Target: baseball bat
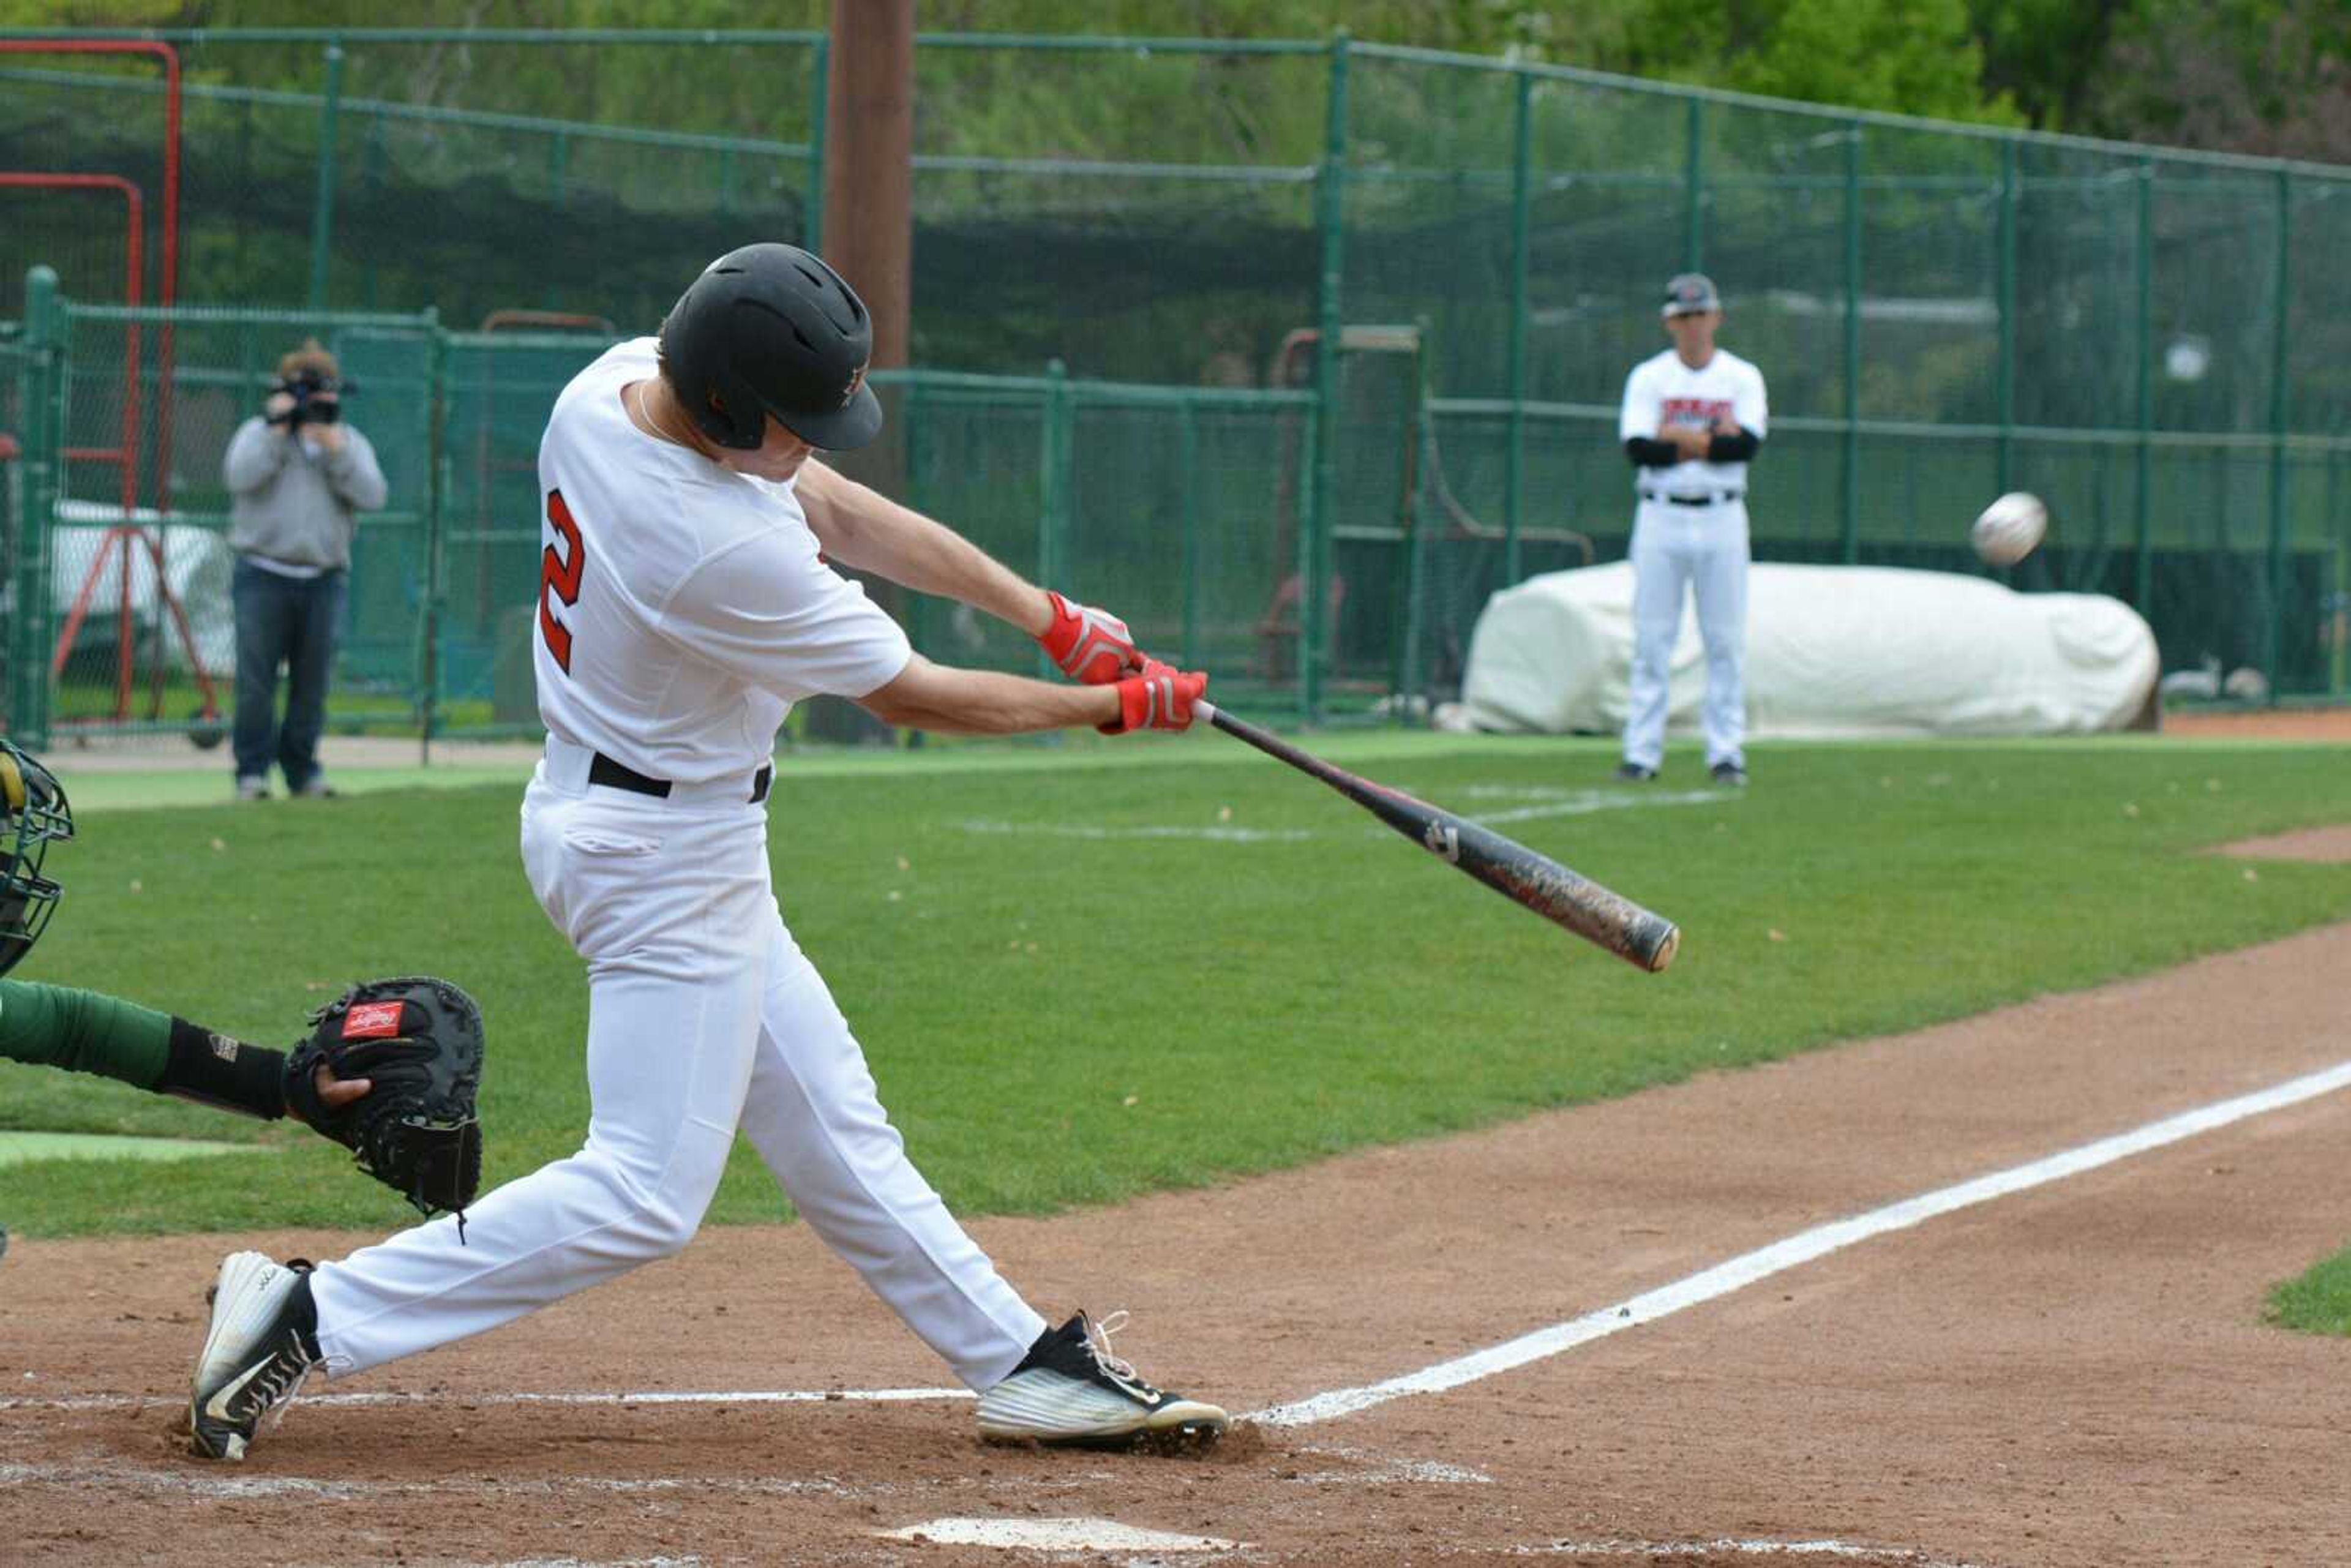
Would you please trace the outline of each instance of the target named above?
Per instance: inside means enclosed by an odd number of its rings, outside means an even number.
[[[1652,973],[1664,971],[1677,954],[1680,933],[1675,924],[1570,869],[1493,831],[1405,793],[1346,771],[1200,700],[1192,711],[1226,733],[1326,784],[1446,862],[1548,920]]]

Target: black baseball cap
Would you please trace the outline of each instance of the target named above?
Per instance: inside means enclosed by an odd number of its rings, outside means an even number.
[[[1693,272],[1677,275],[1667,282],[1661,313],[1666,319],[1682,315],[1719,311],[1722,308],[1715,284],[1704,275]]]

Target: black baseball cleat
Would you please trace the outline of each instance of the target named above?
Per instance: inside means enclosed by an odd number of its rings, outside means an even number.
[[[1743,789],[1749,785],[1749,777],[1742,764],[1736,761],[1726,760],[1713,765],[1710,770],[1711,780],[1716,784],[1726,788]]]
[[[1647,782],[1655,780],[1658,776],[1657,769],[1627,760],[1620,764],[1614,772],[1614,777],[1619,782]]]
[[[1043,1333],[1012,1373],[980,1396],[977,1414],[983,1438],[1001,1442],[1029,1441],[1045,1445],[1120,1449],[1141,1446],[1179,1448],[1211,1444],[1226,1431],[1230,1420],[1223,1408],[1162,1391],[1142,1380],[1130,1364],[1110,1354],[1109,1336],[1123,1325],[1127,1313],[1114,1312],[1097,1325],[1081,1312],[1060,1327]]]
[[[290,1400],[319,1357],[308,1261],[296,1260],[282,1267],[259,1252],[246,1251],[226,1258],[210,1296],[210,1325],[193,1380],[190,1414],[191,1448],[198,1457],[241,1461],[262,1417]]]

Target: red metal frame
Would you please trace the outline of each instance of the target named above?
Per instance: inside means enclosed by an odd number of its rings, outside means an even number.
[[[125,246],[124,303],[136,308],[143,298],[143,197],[138,185],[118,175],[56,172],[0,172],[0,189],[112,190],[125,198],[128,215]],[[134,319],[127,327],[120,444],[114,448],[66,448],[61,455],[68,460],[114,464],[120,472],[120,505],[126,517],[136,504],[138,467],[137,441],[139,423],[138,371],[141,341],[139,325]]]
[[[169,609],[202,694],[201,717],[217,716],[217,698],[183,608],[170,590],[162,526],[152,535],[126,521],[137,504],[141,325],[134,320],[127,325],[123,432],[120,452],[110,455],[102,449],[67,449],[65,458],[119,462],[123,523],[109,527],[62,631],[52,659],[52,680],[60,673],[113,550],[120,548],[120,613],[118,618],[118,718],[128,718],[132,665],[131,601],[133,540],[145,548],[154,566],[159,599]],[[0,38],[0,54],[141,55],[158,59],[163,68],[166,95],[158,303],[167,310],[176,303],[183,110],[181,59],[174,46],[156,40],[45,40]],[[130,204],[125,304],[136,307],[143,298],[143,204],[137,185],[112,175],[0,174],[0,186],[120,189]],[[176,349],[174,324],[166,319],[160,329],[153,498],[159,517],[168,517]],[[153,679],[159,712],[162,675],[160,662]]]
[[[181,59],[175,46],[155,40],[48,40],[0,38],[0,54],[136,54],[160,59],[164,70],[166,103],[160,242],[159,305],[168,310],[176,301],[183,111]],[[173,326],[167,321],[161,329],[159,350],[159,403],[157,425],[156,503],[159,511],[168,509],[163,491],[169,484],[172,425],[172,388],[175,354]]]

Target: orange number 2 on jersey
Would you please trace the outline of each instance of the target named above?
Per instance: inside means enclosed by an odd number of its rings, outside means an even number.
[[[549,490],[547,500],[547,519],[564,545],[568,560],[550,544],[543,549],[538,622],[544,640],[558,666],[568,674],[570,669],[572,632],[555,618],[548,600],[550,590],[566,608],[575,604],[580,595],[584,562],[584,549],[581,534],[559,490]]]

